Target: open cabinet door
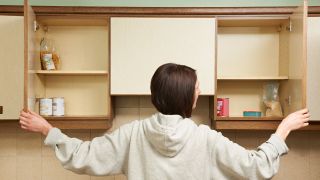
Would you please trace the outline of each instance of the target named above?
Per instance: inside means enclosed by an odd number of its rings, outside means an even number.
[[[23,56],[23,16],[0,16],[0,75],[0,120],[19,119],[19,112],[23,106],[23,79],[24,75]]]
[[[308,45],[308,49],[307,72],[307,106],[309,110],[311,115],[310,120],[315,121],[320,121],[320,17],[309,17],[308,20],[308,36],[307,41]]]
[[[289,77],[287,89],[288,90],[287,99],[287,105],[284,109],[286,115],[297,110],[301,109],[306,107],[306,61],[307,57],[306,50],[306,39],[307,11],[307,1],[301,0],[300,2],[300,6],[296,8],[296,9],[290,17],[290,24],[288,28],[290,32],[289,35],[289,48],[288,46],[289,54]]]
[[[33,70],[35,69],[35,64],[34,62],[36,58],[35,57],[36,53],[35,44],[35,15],[30,5],[29,4],[28,0],[25,0],[24,3],[24,110],[26,111],[27,109],[32,110],[34,111],[36,99],[35,96],[34,86],[35,74]]]

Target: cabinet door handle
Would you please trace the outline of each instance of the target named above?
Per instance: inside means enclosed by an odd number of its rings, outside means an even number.
[[[0,114],[3,114],[3,106],[0,106]]]

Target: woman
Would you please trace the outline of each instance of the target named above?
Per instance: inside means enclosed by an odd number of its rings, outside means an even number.
[[[258,147],[256,151],[249,151],[225,138],[222,134],[215,131],[204,125],[197,126],[190,118],[197,101],[200,91],[195,70],[186,66],[169,63],[161,66],[157,69],[151,80],[151,101],[159,112],[144,120],[132,122],[121,127],[112,133],[85,142],[75,138],[69,138],[58,129],[51,126],[45,119],[33,112],[21,112],[20,121],[22,128],[30,131],[39,132],[46,136],[45,144],[53,147],[57,157],[65,168],[75,172],[93,175],[109,175],[123,173],[131,180],[156,179],[162,180],[166,179],[179,180],[234,179],[269,179],[279,170],[279,157],[289,151],[284,141],[291,131],[308,125],[309,115],[307,108],[291,114],[282,121],[274,134],[264,143]]]

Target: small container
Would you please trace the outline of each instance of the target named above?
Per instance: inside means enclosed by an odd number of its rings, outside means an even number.
[[[52,99],[52,106],[53,112],[53,116],[64,116],[64,98],[62,97],[56,97]]]
[[[243,111],[243,116],[246,117],[261,117],[261,112],[259,111]]]
[[[229,98],[217,98],[217,116],[224,117],[228,117],[229,115]]]
[[[53,55],[52,48],[52,41],[45,37],[41,39],[40,46],[40,55],[41,69],[44,70],[54,70],[56,69],[54,61],[54,59],[52,58],[57,57]]]
[[[45,116],[52,116],[52,99],[50,98],[43,98],[41,99],[40,100],[40,115]]]
[[[46,54],[43,54],[43,63],[46,70],[54,70],[56,69],[55,66],[53,59],[53,55],[50,53]]]

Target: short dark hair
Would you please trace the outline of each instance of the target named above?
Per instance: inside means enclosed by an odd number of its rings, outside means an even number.
[[[155,72],[151,80],[151,86],[150,84],[151,92],[151,96],[152,102],[156,109],[163,114],[170,115],[178,114],[184,118],[188,118],[191,117],[192,109],[194,101],[194,96],[195,86],[197,79],[196,71],[188,66],[171,63],[167,63],[160,66]]]

